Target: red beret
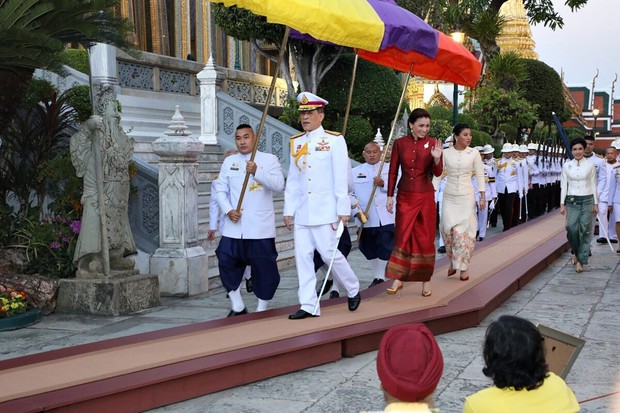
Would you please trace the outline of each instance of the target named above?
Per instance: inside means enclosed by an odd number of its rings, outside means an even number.
[[[434,392],[441,377],[443,370],[443,359],[441,351],[432,334],[425,325],[421,324],[414,325],[403,325],[392,328],[385,333],[381,341],[377,357],[377,372],[383,387],[387,393],[401,401],[408,402],[419,402]]]

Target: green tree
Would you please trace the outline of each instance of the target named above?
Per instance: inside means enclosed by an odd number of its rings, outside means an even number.
[[[394,118],[402,90],[400,79],[393,70],[360,59],[358,64],[357,75],[353,92],[351,106],[351,113],[366,120],[371,129],[362,126],[362,121],[356,121],[358,126],[349,124],[347,127],[346,138],[352,154],[361,154],[364,144],[373,139],[377,128],[381,129],[382,133],[387,140],[391,124]],[[328,129],[341,130],[346,108],[349,87],[351,80],[351,69],[354,55],[344,55],[325,77],[319,88],[319,95],[329,101],[326,111],[324,126]],[[349,122],[353,119],[351,115]]]
[[[91,41],[113,44],[127,50],[131,49],[131,45],[126,39],[131,30],[127,20],[115,15],[114,10],[120,0],[0,0],[0,135],[13,117],[16,107],[30,80],[35,69],[42,68],[59,71],[62,64],[62,52],[66,43],[79,43],[87,47]]]
[[[53,172],[50,163],[60,152],[68,150],[68,128],[75,123],[76,111],[71,107],[67,99],[67,93],[61,94],[46,81],[33,78],[25,95],[24,103],[5,131],[0,158],[1,172],[0,183],[0,196],[3,202],[10,193],[19,205],[19,214],[23,217],[39,214],[49,189],[55,184],[50,178]]]
[[[567,110],[565,100],[563,87],[561,78],[555,70],[546,64],[537,60],[527,59],[523,59],[528,75],[528,79],[523,82],[524,98],[533,104],[537,105],[537,115],[538,119],[546,124],[552,124],[552,116],[553,111],[565,118],[560,121],[566,120],[566,114]]]
[[[281,68],[281,74],[287,82],[289,96],[293,96],[296,92],[292,82],[289,60],[293,60],[296,76],[301,90],[316,93],[321,82],[329,70],[333,67],[345,48],[322,44],[289,39]],[[265,17],[255,15],[249,11],[234,6],[226,7],[221,4],[213,4],[213,11],[216,23],[229,35],[240,40],[252,42],[257,51],[267,58],[275,62],[277,57],[264,51],[264,45],[274,45],[279,49],[284,33],[284,26],[268,23]]]
[[[476,92],[476,99],[469,113],[478,120],[479,124],[487,127],[492,137],[498,141],[503,138],[498,134],[499,128],[502,124],[523,125],[532,125],[536,118],[537,105],[533,104],[521,97],[517,91],[507,91],[491,85],[478,88]]]
[[[515,90],[519,90],[523,82],[528,79],[528,71],[523,59],[517,54],[513,52],[509,52],[496,55],[490,59],[487,66],[487,78],[489,82],[495,86],[508,91]]]

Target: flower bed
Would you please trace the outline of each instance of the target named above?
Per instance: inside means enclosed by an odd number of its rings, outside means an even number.
[[[26,300],[26,294],[22,291],[18,291],[6,288],[2,285],[0,285],[0,318],[9,318],[25,312],[28,308],[28,304]]]
[[[29,308],[25,292],[12,289],[0,285],[0,331],[13,330],[31,325],[39,321],[41,317],[41,311],[37,308]]]

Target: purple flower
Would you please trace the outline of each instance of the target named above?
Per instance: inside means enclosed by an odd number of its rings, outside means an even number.
[[[81,222],[80,220],[76,220],[71,222],[70,227],[73,233],[78,234],[80,233],[81,226]]]
[[[61,247],[60,243],[59,243],[55,241],[51,243],[50,244],[50,248],[53,249],[60,249]]]

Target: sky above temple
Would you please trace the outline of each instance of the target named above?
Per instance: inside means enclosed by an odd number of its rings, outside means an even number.
[[[533,39],[536,43],[535,51],[539,54],[539,59],[555,69],[559,74],[563,69],[565,82],[569,86],[584,86],[591,87],[593,78],[598,67],[600,73],[596,81],[596,90],[600,91],[605,90],[609,92],[616,73],[620,74],[620,61],[617,56],[618,23],[620,19],[620,0],[590,0],[585,7],[573,13],[564,4],[564,0],[553,0],[555,8],[564,19],[565,24],[563,29],[554,31],[541,25],[532,26]],[[615,96],[620,96],[620,81],[616,86]]]

